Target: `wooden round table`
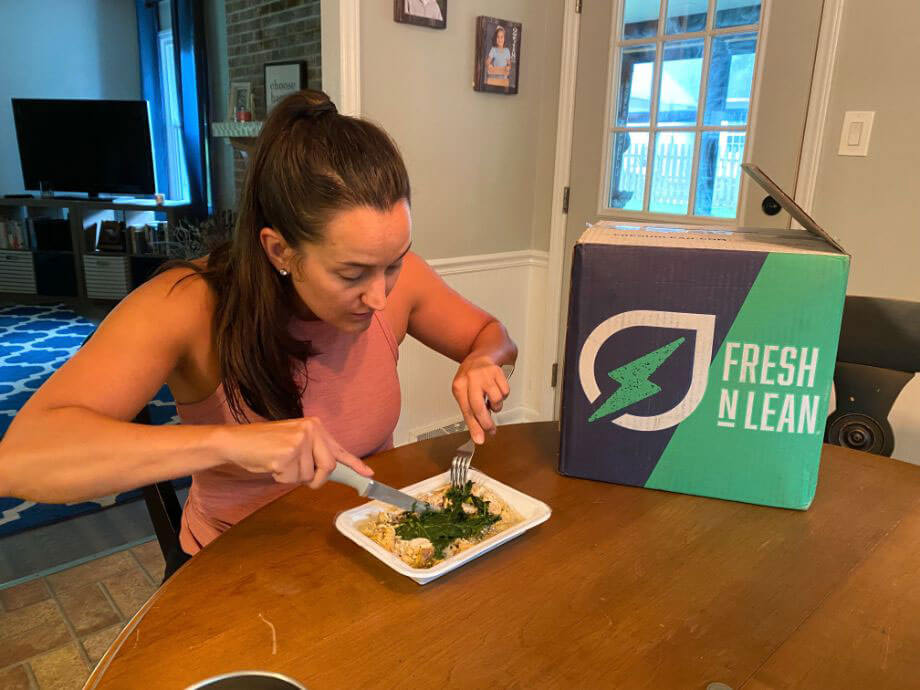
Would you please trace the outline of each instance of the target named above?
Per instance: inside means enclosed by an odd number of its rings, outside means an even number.
[[[115,641],[87,683],[88,688],[184,687],[205,678],[237,670],[258,669],[286,674],[310,688],[585,687],[705,688],[711,681],[739,687],[878,688],[917,687],[920,652],[920,467],[826,445],[816,499],[805,513],[562,477],[557,473],[558,425],[552,422],[501,427],[496,437],[477,451],[473,464],[491,476],[549,504],[554,514],[546,523],[424,587],[400,575],[336,532],[335,514],[365,501],[345,486],[329,485],[318,492],[300,487],[242,521],[194,558],[152,597]],[[379,480],[400,487],[446,470],[462,433],[394,449],[371,459]]]

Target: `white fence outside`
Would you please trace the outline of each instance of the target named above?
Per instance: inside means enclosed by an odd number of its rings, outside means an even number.
[[[671,141],[657,149],[653,162],[653,172],[649,210],[658,213],[687,214],[691,184],[693,177],[693,145],[681,144]],[[735,217],[739,191],[741,170],[740,165],[743,159],[744,137],[730,135],[720,138],[718,152],[712,174],[702,181],[697,190],[697,207],[709,205],[702,203],[711,194],[711,205],[709,213],[700,214],[721,217]],[[644,192],[648,157],[648,143],[634,143],[624,152],[619,175],[619,183],[616,188],[634,193],[624,207],[629,210],[641,210],[640,203]]]

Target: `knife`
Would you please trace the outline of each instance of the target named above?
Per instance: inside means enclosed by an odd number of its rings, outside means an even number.
[[[362,475],[344,464],[337,463],[335,469],[329,474],[329,480],[350,486],[356,490],[359,495],[375,499],[411,512],[423,512],[435,510],[431,505],[410,495]]]

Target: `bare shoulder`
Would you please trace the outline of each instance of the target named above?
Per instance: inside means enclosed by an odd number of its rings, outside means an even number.
[[[174,297],[180,300],[196,300],[207,299],[210,291],[206,281],[201,274],[190,266],[178,266],[159,273],[140,286],[131,294],[146,298],[157,298],[166,299]]]
[[[398,338],[408,334],[444,355],[459,361],[469,352],[469,347],[483,327],[495,318],[466,299],[449,286],[439,274],[421,258],[414,254],[408,254],[401,273],[388,301],[387,310],[392,308],[391,323]]]
[[[110,312],[83,346],[46,381],[30,400],[32,409],[71,406],[84,407],[117,419],[131,419],[165,382],[184,381],[190,378],[183,373],[188,369],[202,370],[212,340],[210,329],[214,300],[205,280],[191,268],[176,268],[156,276],[132,292]],[[192,380],[198,387],[190,386],[193,395],[212,381],[203,374]]]
[[[197,331],[199,327],[209,328],[215,304],[214,294],[206,280],[192,268],[178,267],[160,273],[130,293],[113,311],[111,315],[132,320],[138,319],[148,323],[154,317],[159,327],[173,331]]]
[[[186,355],[190,349],[200,349],[203,343],[210,340],[212,317],[215,305],[215,298],[212,290],[205,279],[192,268],[177,267],[158,274],[133,291],[110,312],[97,331],[98,335],[118,334],[120,338],[140,338],[158,343],[162,347],[180,357]]]
[[[214,296],[213,291],[203,276],[197,271],[189,267],[182,266],[167,270],[157,275],[139,287],[135,292],[139,299],[146,300],[162,301],[164,307],[174,310],[185,311],[212,310],[214,305]]]
[[[410,315],[418,303],[419,295],[423,293],[425,284],[433,277],[438,280],[440,279],[422,258],[410,251],[405,256],[400,274],[393,289],[388,297],[385,314],[397,338],[398,342],[402,341],[407,331]]]
[[[404,268],[417,278],[420,274],[429,273],[434,273],[434,271],[424,259],[414,252],[410,251],[406,254]]]
[[[406,254],[400,276],[393,293],[399,290],[407,296],[417,296],[420,291],[424,291],[426,285],[430,285],[432,281],[440,282],[440,278],[427,262],[415,253],[410,251]]]

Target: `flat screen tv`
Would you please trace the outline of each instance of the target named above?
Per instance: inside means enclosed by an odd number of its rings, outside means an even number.
[[[155,176],[148,105],[146,101],[54,99],[28,99],[12,98],[12,105],[25,190],[52,190],[56,192],[83,192],[95,197],[102,193],[115,194],[148,195],[155,193]]]

